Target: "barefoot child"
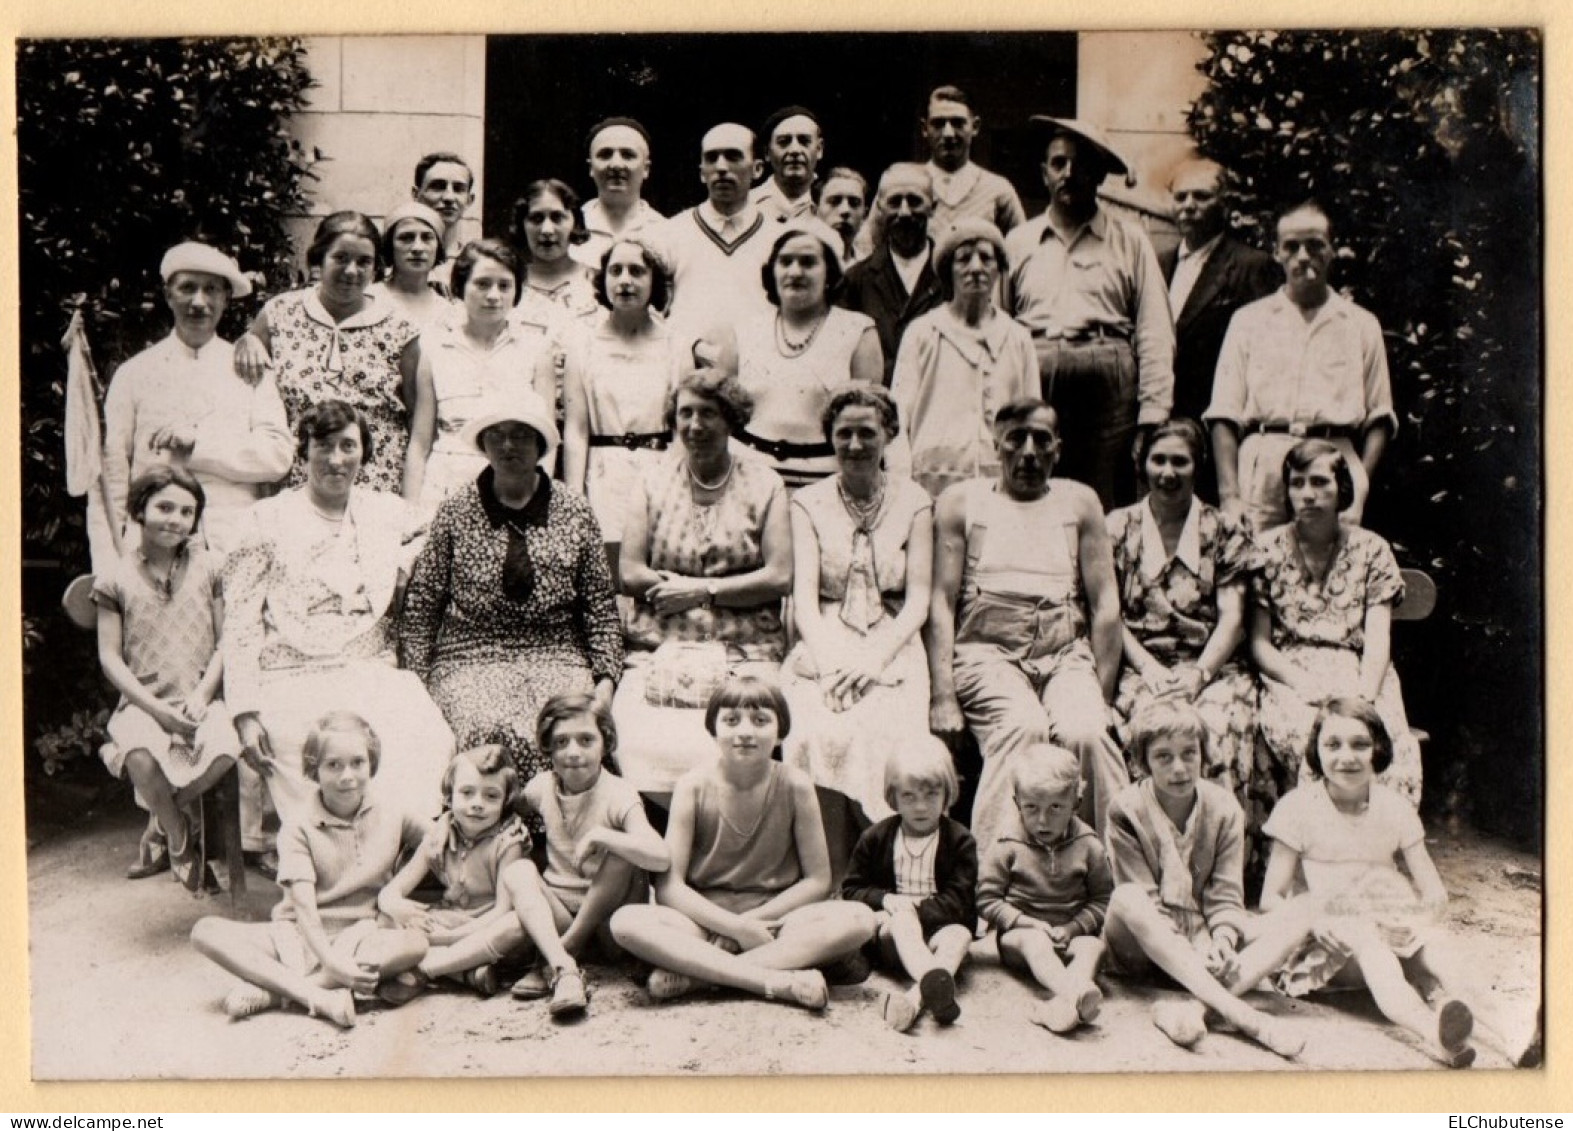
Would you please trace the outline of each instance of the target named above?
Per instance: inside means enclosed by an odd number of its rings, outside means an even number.
[[[537,726],[538,747],[551,757],[552,769],[536,775],[524,789],[524,801],[543,821],[546,832],[546,869],[543,877],[528,858],[506,869],[501,882],[517,903],[525,900],[527,891],[539,892],[548,904],[564,951],[579,958],[598,939],[614,948],[607,925],[613,912],[626,903],[648,899],[647,873],[663,873],[670,864],[666,846],[648,822],[640,795],[606,763],[615,755],[617,735],[610,711],[588,693],[571,693],[553,697],[542,707]],[[555,983],[549,965],[524,977],[512,987],[516,998],[544,996]]]
[[[368,787],[379,766],[381,743],[363,718],[349,711],[333,711],[319,720],[308,734],[302,752],[303,773],[319,787],[295,818],[280,831],[278,881],[285,893],[268,924],[239,923],[216,917],[202,918],[193,928],[192,941],[197,950],[246,982],[225,999],[225,1011],[236,1019],[294,1002],[340,1026],[351,1027],[356,1021],[354,995],[371,996],[382,980],[414,967],[428,949],[425,937],[418,931],[378,927],[376,895],[391,877],[401,849],[417,847],[426,833],[425,823],[379,803]]]
[[[577,965],[562,949],[553,926],[552,911],[540,886],[509,888],[500,881],[512,868],[528,865],[530,837],[514,808],[520,792],[517,772],[503,745],[485,745],[458,752],[441,779],[444,810],[426,835],[418,851],[378,895],[379,910],[401,925],[422,932],[431,946],[417,967],[384,987],[383,998],[397,1004],[418,994],[431,979],[453,977],[488,998],[499,991],[495,963],[533,943],[558,975],[559,991],[548,1010],[555,1017],[584,1011],[587,1001]],[[413,900],[410,895],[429,874],[444,886],[443,896],[435,906]]]
[[[1079,758],[1063,748],[1040,742],[1023,750],[1013,762],[1013,788],[1017,821],[1009,822],[985,858],[978,887],[978,912],[996,929],[1001,963],[1031,976],[1054,996],[1037,1006],[1031,1019],[1053,1032],[1066,1033],[1097,1017],[1103,998],[1093,980],[1103,949],[1098,937],[1113,885],[1105,852],[1093,829],[1075,816],[1081,781]]]
[[[185,808],[218,782],[233,764],[240,745],[218,695],[222,671],[219,643],[223,614],[219,563],[209,552],[191,549],[190,540],[203,514],[206,494],[189,472],[171,465],[156,465],[131,483],[128,494],[128,515],[141,526],[141,534],[108,572],[95,579],[93,596],[98,608],[98,654],[104,674],[123,696],[107,724],[109,739],[100,753],[114,776],[130,775],[139,802],[149,810],[168,842],[151,827],[143,839],[139,861],[128,870],[129,878],[142,878],[170,867],[191,892],[213,882],[197,845],[200,833],[187,818]]]
[[[1432,925],[1446,904],[1447,893],[1425,846],[1424,831],[1415,810],[1403,797],[1373,780],[1393,761],[1391,739],[1374,706],[1358,698],[1333,698],[1322,707],[1311,730],[1305,761],[1313,778],[1281,799],[1263,829],[1274,842],[1261,902],[1264,909],[1279,905],[1298,888],[1308,889],[1319,910],[1313,934],[1277,976],[1280,989],[1296,997],[1326,986],[1367,986],[1383,1015],[1420,1037],[1430,1054],[1451,1067],[1466,1067],[1476,1059],[1469,1040],[1477,1018],[1460,996],[1464,984],[1441,931]],[[1429,1006],[1414,982],[1422,978],[1437,986],[1436,1007]],[[1408,878],[1396,867],[1401,856]]]
[[[1103,935],[1113,965],[1129,976],[1143,976],[1157,966],[1193,995],[1196,1001],[1161,1001],[1154,1007],[1153,1022],[1176,1043],[1190,1048],[1206,1033],[1204,1005],[1252,1039],[1288,1059],[1299,1055],[1305,1039],[1290,1026],[1249,1006],[1234,995],[1251,990],[1303,938],[1309,924],[1304,904],[1252,920],[1243,908],[1244,815],[1230,791],[1202,777],[1209,731],[1191,705],[1162,699],[1137,714],[1131,724],[1131,760],[1149,775],[1116,796],[1110,808],[1107,839],[1115,886]],[[1240,943],[1249,937],[1253,944],[1242,952]]]
[[[733,676],[711,697],[705,713],[705,727],[717,742],[718,757],[689,771],[675,785],[667,836],[671,868],[656,880],[657,905],[627,905],[614,914],[611,925],[615,940],[629,952],[657,966],[648,983],[649,994],[658,1001],[678,997],[707,982],[821,1011],[828,1004],[827,984],[817,967],[855,951],[874,934],[873,914],[861,903],[830,901],[831,869],[815,789],[806,774],[777,760],[791,721],[784,697],[774,685],[754,677]]]
[[[842,889],[844,899],[863,903],[876,911],[878,957],[886,967],[901,967],[916,983],[908,992],[888,994],[882,1010],[886,1024],[900,1032],[911,1028],[924,1008],[944,1026],[959,1018],[954,977],[964,962],[977,919],[976,890],[978,871],[976,843],[967,828],[945,816],[959,789],[950,753],[941,741],[931,738],[898,747],[886,762],[884,798],[897,813],[865,830],[854,849]]]

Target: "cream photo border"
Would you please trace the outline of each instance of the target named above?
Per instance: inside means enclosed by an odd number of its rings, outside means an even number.
[[[1024,1110],[1087,1111],[1339,1110],[1531,1113],[1573,1110],[1573,1002],[1568,903],[1548,908],[1544,925],[1548,1067],[1524,1072],[1308,1074],[828,1078],[805,1091],[801,1078],[388,1080],[34,1084],[30,1077],[31,1038],[20,667],[19,464],[13,454],[0,471],[0,732],[0,999],[14,1004],[0,1019],[0,1113],[148,1113],[184,1111],[625,1110]],[[933,12],[916,0],[866,0],[855,6],[832,0],[798,0],[790,6],[673,0],[618,9],[605,0],[504,5],[466,0],[441,5],[277,0],[263,8],[230,0],[162,0],[156,12],[118,0],[12,0],[0,16],[0,104],[7,126],[0,176],[0,258],[0,451],[19,452],[17,357],[15,39],[19,36],[286,34],[520,34],[581,31],[1115,30],[1119,28],[1359,27],[1378,15],[1407,26],[1538,26],[1545,32],[1542,100],[1545,276],[1548,284],[1573,257],[1573,226],[1566,223],[1573,150],[1564,114],[1573,91],[1573,12],[1548,0],[1411,0],[1400,8],[1373,9],[1367,0],[1167,0],[1138,0],[1123,6],[1118,23],[1087,22],[1088,6],[1059,0],[974,0]],[[1546,425],[1544,450],[1547,766],[1569,734],[1567,637],[1561,618],[1573,605],[1562,570],[1573,525],[1567,518],[1570,427],[1570,298],[1547,287],[1545,369]],[[1546,774],[1545,894],[1562,893],[1573,858],[1573,822],[1554,818],[1573,813],[1573,773]]]

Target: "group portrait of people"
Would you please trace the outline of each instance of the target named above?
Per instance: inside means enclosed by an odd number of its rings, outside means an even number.
[[[656,1003],[725,988],[817,1012],[876,967],[898,979],[879,1007],[892,1030],[953,1024],[965,1005],[963,969],[985,936],[1021,984],[1023,1016],[1056,1035],[1096,1023],[1104,997],[1132,979],[1183,988],[1152,1009],[1153,1024],[1185,1048],[1222,1024],[1292,1062],[1306,1037],[1260,998],[1359,987],[1443,1065],[1469,1067],[1480,1045],[1517,1057],[1439,920],[1448,899],[1418,818],[1423,766],[1391,657],[1392,622],[1406,585],[1390,544],[1362,519],[1398,421],[1378,319],[1336,290],[1337,201],[1281,200],[1267,249],[1228,230],[1229,171],[1192,158],[1168,181],[1179,245],[1158,255],[1143,226],[1099,195],[1128,165],[1095,122],[1032,115],[1047,210],[1029,220],[1015,185],[972,160],[980,120],[966,91],[940,84],[916,112],[928,153],[881,170],[827,164],[820,120],[804,105],[707,129],[697,154],[702,200],[666,217],[641,197],[656,139],[632,116],[587,129],[588,198],[557,177],[529,183],[504,231],[459,238],[478,185],[470,159],[441,151],[415,161],[408,200],[326,214],[306,249],[307,285],[267,297],[236,342],[218,337],[220,319],[254,282],[223,249],[194,239],[170,247],[159,265],[173,331],[114,372],[104,402],[103,480],[117,552],[93,563],[100,662],[120,696],[102,756],[149,814],[128,877],[172,876],[192,893],[218,889],[196,811],[205,792],[238,774],[245,862],[281,888],[269,923],[202,917],[191,943],[236,978],[223,1006],[233,1018],[292,1007],[347,1029],[368,1006],[401,1007],[434,991],[513,996],[564,1020],[592,1010],[593,978],[636,978]]]

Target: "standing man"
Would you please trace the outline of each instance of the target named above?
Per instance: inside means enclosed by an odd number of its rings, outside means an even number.
[[[708,195],[704,202],[669,219],[655,229],[654,236],[673,276],[670,321],[678,346],[686,352],[695,341],[717,324],[733,325],[752,314],[771,314],[761,272],[780,227],[769,223],[748,198],[749,186],[763,168],[755,153],[755,136],[746,126],[724,122],[708,131],[702,139],[700,177]]]
[[[841,237],[843,262],[849,266],[862,257],[856,250],[855,241],[867,218],[869,207],[868,183],[860,173],[848,167],[836,167],[831,169],[824,180],[815,182],[811,190],[815,215],[829,226]]]
[[[1210,404],[1203,418],[1211,425],[1221,507],[1232,514],[1248,516],[1259,532],[1289,520],[1281,471],[1284,455],[1303,438],[1327,439],[1343,449],[1354,481],[1355,499],[1344,518],[1360,524],[1371,479],[1397,426],[1382,330],[1374,315],[1331,290],[1328,275],[1334,256],[1330,220],[1320,204],[1310,200],[1281,215],[1276,224],[1275,256],[1287,279],[1282,289],[1241,309],[1231,320],[1222,346]]]
[[[442,218],[444,225],[442,240],[445,254],[428,278],[429,283],[436,284],[447,295],[453,261],[462,244],[460,227],[464,214],[474,201],[475,178],[472,170],[462,157],[450,152],[435,152],[422,157],[415,167],[411,197],[436,211]]]
[[[181,465],[201,482],[207,499],[202,524],[208,546],[221,553],[233,544],[244,512],[270,485],[287,475],[294,455],[294,442],[271,370],[254,386],[235,374],[232,344],[217,336],[217,328],[231,297],[245,297],[252,286],[232,259],[207,244],[188,242],[171,247],[160,264],[165,300],[175,320],[171,335],[123,363],[116,371],[106,396],[103,474],[113,531],[124,531],[129,483],[157,463]]]
[[[772,177],[750,192],[750,200],[767,219],[784,222],[813,212],[814,204],[811,193],[818,165],[824,151],[820,123],[811,110],[798,106],[789,106],[776,111],[766,121],[764,131]]]
[[[956,86],[947,85],[936,88],[930,95],[921,129],[930,150],[929,170],[932,183],[934,225],[937,232],[960,216],[972,216],[992,222],[1004,235],[1027,219],[1017,192],[1006,179],[971,162],[971,149],[982,120],[972,112],[969,96]]]
[[[592,126],[588,139],[588,167],[597,195],[584,204],[581,210],[584,226],[590,237],[585,243],[570,247],[570,253],[577,261],[598,270],[605,252],[616,238],[635,235],[660,223],[665,218],[642,198],[642,187],[650,171],[650,138],[644,127],[633,118],[613,117]]]
[[[1272,257],[1237,240],[1226,229],[1225,195],[1228,175],[1220,165],[1209,160],[1191,159],[1180,166],[1169,183],[1181,242],[1177,247],[1159,254],[1159,265],[1168,286],[1170,308],[1175,320],[1174,398],[1171,415],[1199,420],[1211,400],[1214,371],[1231,316],[1241,307],[1273,292],[1282,277]]]
[[[848,269],[838,304],[874,319],[885,361],[884,384],[889,387],[901,337],[911,321],[943,304],[944,299],[932,265],[933,243],[929,236],[929,219],[934,205],[929,167],[913,163],[898,163],[889,167],[881,178],[871,221],[874,248],[871,254]]]
[[[1024,748],[1049,740],[1078,754],[1084,786],[1077,812],[1101,833],[1110,800],[1128,781],[1122,757],[1108,730],[1122,648],[1118,587],[1102,508],[1087,486],[1052,476],[1061,437],[1053,409],[1031,398],[1007,403],[995,415],[993,435],[1001,472],[995,479],[972,479],[948,487],[937,500],[931,613],[924,631],[931,672],[930,730],[953,744],[966,726],[976,735],[984,759],[970,824],[983,855],[1005,826],[1011,806],[1012,761]]]
[[[1093,486],[1106,510],[1135,501],[1134,455],[1137,427],[1151,427],[1167,419],[1172,405],[1174,336],[1166,292],[1154,252],[1142,228],[1101,209],[1096,191],[1106,176],[1128,170],[1095,126],[1080,121],[1036,115],[1030,120],[1046,129],[1047,144],[1043,175],[1051,199],[1047,212],[1007,236],[1007,255],[1010,265],[1007,309],[1031,330],[1037,347],[1044,399],[1057,411],[1063,442],[1059,465],[1065,475]]]

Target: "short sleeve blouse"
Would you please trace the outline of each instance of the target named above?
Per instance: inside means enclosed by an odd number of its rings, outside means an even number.
[[[1405,586],[1390,546],[1383,537],[1361,527],[1344,527],[1344,543],[1323,582],[1314,583],[1302,560],[1292,522],[1263,536],[1261,567],[1253,593],[1256,604],[1270,613],[1272,643],[1278,647],[1300,644],[1339,646],[1361,653],[1364,648],[1364,622],[1367,609],[1374,605],[1399,603]]]

